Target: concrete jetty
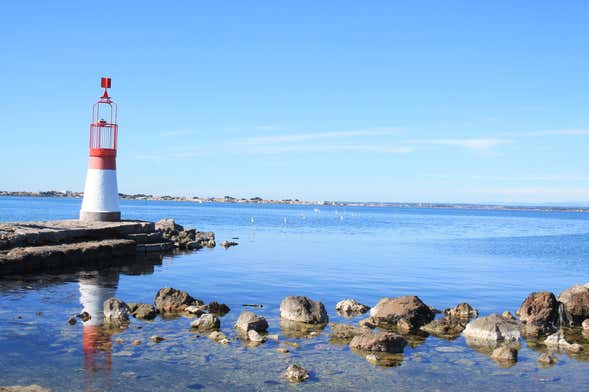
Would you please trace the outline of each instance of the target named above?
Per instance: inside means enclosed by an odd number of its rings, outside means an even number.
[[[82,267],[87,263],[116,258],[125,258],[148,252],[164,252],[177,248],[198,249],[203,246],[214,246],[214,233],[201,233],[191,229],[186,230],[172,220],[163,220],[157,223],[141,221],[99,222],[84,222],[77,220],[61,220],[59,221],[24,222],[0,223],[0,276],[5,275],[43,271],[56,271],[70,267]]]

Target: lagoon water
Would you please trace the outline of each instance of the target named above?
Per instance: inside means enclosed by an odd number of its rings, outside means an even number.
[[[466,301],[480,310],[481,315],[508,310],[514,313],[529,292],[547,290],[557,293],[574,284],[589,282],[589,214],[557,212],[495,211],[442,209],[358,208],[122,201],[123,218],[151,220],[173,217],[182,225],[216,233],[218,243],[236,238],[239,245],[226,250],[219,246],[191,253],[147,258],[104,269],[0,279],[0,385],[37,384],[57,390],[223,390],[363,390],[525,390],[587,390],[589,386],[589,354],[574,356],[562,353],[556,366],[542,369],[536,361],[543,347],[522,342],[517,365],[504,369],[484,355],[469,348],[462,337],[452,341],[431,337],[406,349],[399,367],[375,367],[346,347],[329,343],[329,327],[313,338],[286,338],[279,327],[279,303],[285,295],[304,295],[324,303],[332,321],[354,323],[363,317],[344,319],[335,313],[335,303],[349,297],[373,306],[381,297],[416,294],[426,303],[441,309]],[[90,331],[79,322],[71,327],[66,320],[89,304],[113,295],[128,302],[151,302],[159,288],[168,286],[189,291],[197,299],[227,303],[233,310],[221,319],[222,331],[232,338],[236,335],[232,326],[242,309],[242,304],[264,304],[263,308],[253,310],[269,319],[270,334],[280,334],[280,340],[300,343],[288,355],[276,352],[281,342],[270,341],[258,347],[247,347],[237,340],[224,347],[188,331],[190,320],[185,318],[147,322],[133,319],[129,328],[115,335]],[[42,220],[76,218],[82,200],[0,197],[0,221]],[[311,371],[311,379],[297,386],[287,386],[279,375],[293,362]],[[149,337],[157,333],[167,339],[159,344],[150,343]],[[130,343],[137,338],[143,342],[137,347]],[[581,340],[589,352],[589,341]]]

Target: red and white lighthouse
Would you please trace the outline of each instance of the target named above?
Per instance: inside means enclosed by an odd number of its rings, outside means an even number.
[[[90,126],[89,162],[83,200],[80,215],[80,221],[120,221],[120,215],[119,201],[116,171],[117,136],[118,132],[117,117],[117,105],[110,98],[107,91],[111,86],[111,78],[102,77],[100,86],[105,89],[103,95],[93,106],[92,122]]]

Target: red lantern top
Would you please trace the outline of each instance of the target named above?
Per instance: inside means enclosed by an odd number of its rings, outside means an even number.
[[[105,89],[102,96],[93,106],[92,121],[90,125],[90,148],[89,155],[92,157],[116,157],[118,127],[117,122],[117,105],[109,96],[107,91],[111,86],[111,79],[104,76],[101,80],[101,87]]]

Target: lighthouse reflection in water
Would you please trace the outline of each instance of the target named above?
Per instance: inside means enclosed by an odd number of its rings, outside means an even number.
[[[113,336],[123,331],[127,326],[114,326],[104,322],[103,304],[108,299],[116,296],[120,274],[136,275],[149,274],[153,273],[154,265],[162,263],[162,256],[154,255],[148,259],[134,260],[129,264],[92,271],[86,271],[78,273],[80,300],[82,312],[86,312],[90,315],[90,319],[82,322],[83,326],[83,348],[84,356],[83,365],[85,389],[89,391],[109,389],[110,377],[112,366],[112,354]]]

